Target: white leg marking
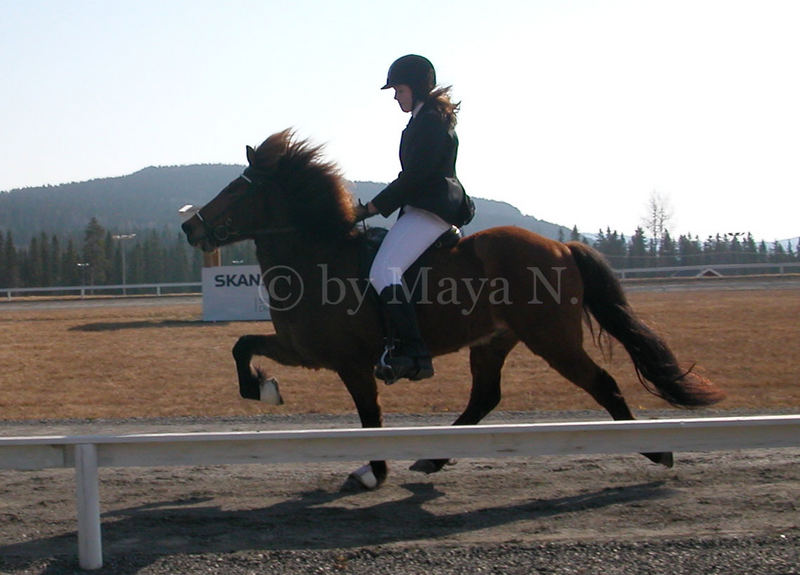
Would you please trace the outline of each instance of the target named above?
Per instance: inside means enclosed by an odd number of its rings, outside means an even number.
[[[277,381],[273,378],[269,378],[260,382],[260,401],[273,405],[282,405],[283,401],[279,391]]]
[[[376,488],[378,483],[370,465],[368,464],[363,466],[351,473],[351,476],[358,480],[362,485],[368,489],[372,489]]]

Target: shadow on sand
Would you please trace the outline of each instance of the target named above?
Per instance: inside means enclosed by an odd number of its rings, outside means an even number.
[[[547,520],[568,513],[587,513],[603,507],[671,497],[672,492],[661,480],[559,498],[542,499],[511,505],[489,506],[462,512],[438,514],[426,508],[426,504],[444,495],[434,485],[425,483],[407,483],[400,486],[409,492],[407,497],[355,509],[336,504],[337,500],[358,495],[320,490],[302,493],[294,498],[261,508],[249,510],[226,510],[214,505],[204,505],[213,499],[186,498],[113,511],[103,514],[103,543],[105,566],[96,573],[132,574],[162,558],[174,555],[196,553],[224,553],[256,550],[268,553],[298,550],[346,549],[393,543],[408,543],[476,531],[520,521],[543,521],[542,530],[547,533]],[[42,573],[54,575],[77,568],[77,534],[72,534],[0,546],[0,569],[24,570],[43,563],[42,558],[55,557],[43,567]]]
[[[210,325],[217,326],[226,325],[230,322],[216,322],[210,323],[199,320],[163,320],[159,321],[149,320],[140,320],[136,321],[98,322],[70,327],[68,331],[87,332],[96,332],[141,329],[167,328],[200,327]]]

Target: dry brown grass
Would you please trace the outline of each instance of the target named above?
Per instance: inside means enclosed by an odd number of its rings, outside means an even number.
[[[333,373],[269,365],[269,370],[280,379],[286,404],[276,408],[240,399],[230,349],[240,335],[271,330],[270,323],[203,324],[198,306],[96,308],[37,311],[4,311],[0,305],[0,420],[145,417],[191,415],[244,415],[262,413],[341,413],[355,410],[344,387]],[[800,355],[798,351],[800,290],[633,293],[630,299],[643,318],[663,335],[686,366],[696,361],[704,373],[729,393],[721,408],[791,408],[800,406]],[[593,401],[520,345],[509,358],[504,371],[504,397],[499,410],[597,409]],[[382,404],[387,411],[409,413],[460,411],[466,403],[469,389],[467,350],[436,359],[437,378],[429,382],[403,383],[381,389]],[[646,393],[636,379],[630,362],[620,345],[615,345],[613,357],[605,360],[590,342],[594,355],[616,378],[633,409],[666,407],[666,403]]]

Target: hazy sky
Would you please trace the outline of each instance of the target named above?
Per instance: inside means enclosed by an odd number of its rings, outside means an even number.
[[[362,1],[62,0],[0,0],[0,190],[128,174],[147,166],[198,163],[244,163],[244,145],[256,145],[272,133],[293,125],[300,135],[324,144],[350,180],[391,181],[399,169],[397,154],[400,133],[408,119],[382,85],[390,62],[409,51],[425,55],[435,63],[440,83],[454,85],[454,96],[461,101],[459,175],[471,195],[508,201],[530,215],[590,232],[609,226],[629,236],[641,222],[652,191],[669,198],[673,212],[672,235],[751,231],[760,240],[800,236],[800,1],[646,0],[561,1],[553,0]]]

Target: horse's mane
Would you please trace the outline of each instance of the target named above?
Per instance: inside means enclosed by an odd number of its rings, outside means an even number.
[[[323,146],[313,144],[306,140],[298,140],[291,128],[269,136],[255,151],[253,166],[279,185],[286,202],[292,224],[303,232],[318,237],[348,237],[354,234],[354,207],[351,193],[344,178],[336,164],[323,158],[322,151]]]

